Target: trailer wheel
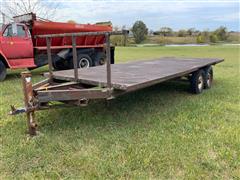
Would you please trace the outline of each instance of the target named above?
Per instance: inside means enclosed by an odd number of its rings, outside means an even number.
[[[210,89],[212,85],[213,79],[213,70],[211,66],[209,66],[205,68],[204,71],[204,88],[206,89]]]
[[[79,56],[78,54],[78,68],[88,68],[92,66],[92,60],[90,56],[84,54],[80,54]]]
[[[7,72],[5,64],[0,60],[0,81],[2,81],[6,78]]]
[[[205,74],[203,70],[199,70],[195,72],[194,72],[191,77],[190,79],[191,89],[192,93],[197,94],[198,94],[202,93],[204,86],[204,76],[205,78],[204,74]]]

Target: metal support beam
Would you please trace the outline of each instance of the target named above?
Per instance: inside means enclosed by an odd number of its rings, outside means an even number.
[[[76,36],[72,36],[72,43],[73,57],[74,72],[74,77],[76,82],[78,79],[78,68],[77,57],[76,42]]]
[[[106,56],[107,64],[106,62],[107,74],[107,88],[110,89],[111,89],[111,57],[110,42],[110,34],[108,33],[107,32],[105,36],[106,42]]]
[[[73,90],[52,90],[42,91],[38,91],[38,102],[43,103],[41,102],[59,101],[69,101],[73,100],[90,99],[100,99],[107,98],[108,96],[108,91],[105,89],[77,89]]]
[[[33,105],[33,91],[31,79],[31,73],[29,72],[22,72],[21,75],[23,87],[24,97],[25,106],[27,118],[27,122],[28,130],[29,134],[33,136],[36,135],[36,131],[37,125],[34,119],[34,111],[29,109],[32,109]]]
[[[90,36],[101,35],[105,35],[107,33],[110,35],[120,35],[128,33],[128,31],[127,30],[124,30],[120,31],[111,31],[95,32],[87,32],[71,33],[55,34],[38,35],[35,35],[35,38],[40,38],[53,37],[51,38],[56,37],[65,37],[80,36]]]
[[[53,77],[53,71],[52,73],[53,70],[52,63],[51,48],[51,38],[49,37],[46,38],[47,46],[47,54],[48,58],[49,72],[49,77],[50,83],[52,81]]]

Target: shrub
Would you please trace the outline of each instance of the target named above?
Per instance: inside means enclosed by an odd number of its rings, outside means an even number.
[[[204,37],[202,35],[198,35],[196,41],[198,43],[205,43],[206,42]]]
[[[173,34],[173,30],[171,28],[167,27],[162,27],[159,32],[160,32],[161,35],[165,36],[169,36]]]
[[[186,37],[187,35],[187,31],[185,30],[179,30],[178,33],[178,37]]]
[[[112,36],[111,37],[111,43],[116,46],[127,46],[125,45],[129,44],[129,38],[127,36],[123,37],[125,36],[114,35]]]
[[[210,35],[210,42],[215,43],[219,40],[218,39],[217,35],[213,33],[213,34]]]

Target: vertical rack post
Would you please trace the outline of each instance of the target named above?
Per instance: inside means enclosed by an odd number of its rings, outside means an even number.
[[[53,76],[53,71],[52,73],[53,70],[52,63],[51,48],[51,38],[50,37],[46,37],[47,47],[47,54],[48,58],[49,72],[49,78],[50,82],[52,82]]]
[[[111,58],[110,43],[110,34],[108,33],[105,34],[106,44],[106,56],[107,62],[106,66],[107,70],[107,88],[110,89],[111,89]]]
[[[76,36],[72,36],[72,43],[73,57],[74,72],[74,77],[76,82],[78,79],[78,72],[77,61],[77,57],[76,42]]]

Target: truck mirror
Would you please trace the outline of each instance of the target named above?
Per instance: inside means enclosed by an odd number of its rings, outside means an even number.
[[[18,24],[14,23],[13,22],[12,27],[13,36],[17,36],[17,25]]]

